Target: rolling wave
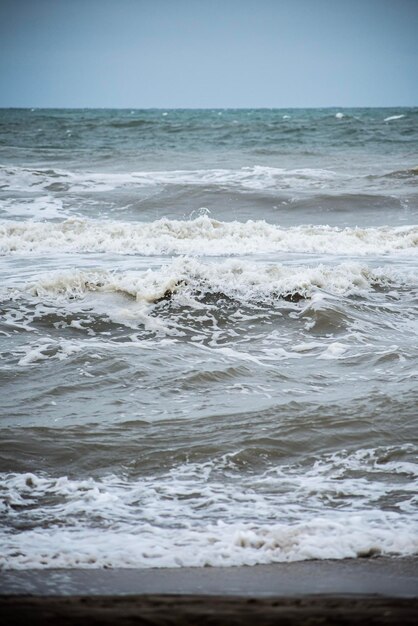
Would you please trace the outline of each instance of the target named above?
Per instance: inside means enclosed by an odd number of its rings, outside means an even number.
[[[3,529],[0,535],[4,549],[0,558],[0,567],[7,569],[66,567],[130,567],[235,566],[329,558],[338,559],[382,555],[408,556],[418,552],[418,540],[410,521],[417,518],[414,511],[417,464],[408,460],[416,447],[404,445],[327,454],[315,459],[308,458],[306,464],[279,465],[266,471],[255,471],[249,479],[236,464],[240,453],[225,456],[203,464],[189,462],[161,471],[155,478],[141,477],[135,480],[109,475],[96,480],[49,476],[38,473],[18,473],[0,474],[0,486],[3,496],[2,513],[16,533]],[[377,506],[383,498],[393,506],[381,512]],[[42,516],[45,525],[40,528],[38,520]]]
[[[77,191],[87,190],[92,191],[110,190],[130,185],[137,187],[176,185],[205,186],[210,185],[235,189],[261,190],[283,188],[322,188],[331,181],[344,179],[345,176],[330,170],[314,168],[302,168],[290,169],[256,165],[251,167],[243,167],[236,169],[227,169],[221,168],[211,169],[122,172],[76,172],[54,169],[37,169],[9,166],[0,168],[0,185],[3,189],[32,191],[38,188],[49,188],[50,184],[59,182],[66,185],[66,190]]]
[[[335,295],[358,295],[378,287],[390,288],[406,278],[391,268],[374,269],[357,263],[345,263],[335,266],[318,265],[314,266],[287,266],[279,264],[255,264],[249,261],[231,260],[216,264],[204,263],[192,258],[179,258],[157,270],[117,273],[101,271],[93,272],[74,270],[49,273],[29,286],[29,292],[36,296],[49,295],[64,296],[73,298],[91,292],[110,292],[119,293],[140,302],[153,303],[177,294],[205,293],[220,294],[245,302],[256,301],[260,302],[298,294],[302,298],[309,298],[319,289]],[[413,281],[413,276],[407,274],[408,278]]]
[[[0,254],[47,254],[53,252],[69,253],[80,252],[105,252],[118,254],[163,255],[214,255],[218,256],[257,253],[291,252],[304,253],[331,253],[341,255],[381,255],[391,253],[415,253],[418,246],[418,226],[363,228],[341,228],[325,226],[304,226],[285,228],[262,221],[224,222],[201,216],[195,219],[181,221],[164,218],[153,222],[135,223],[77,219],[69,219],[59,223],[0,221]]]

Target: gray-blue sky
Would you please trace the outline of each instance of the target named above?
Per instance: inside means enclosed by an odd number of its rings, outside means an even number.
[[[254,107],[376,106],[418,105],[418,0],[149,0],[0,0],[0,106],[71,107]]]

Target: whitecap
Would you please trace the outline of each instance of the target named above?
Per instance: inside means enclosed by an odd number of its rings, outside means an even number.
[[[203,463],[186,462],[152,477],[147,476],[129,480],[126,476],[107,475],[98,479],[61,476],[56,477],[34,473],[10,473],[0,475],[2,498],[11,524],[17,526],[12,534],[8,528],[0,529],[1,546],[0,567],[17,569],[36,568],[173,567],[234,566],[297,561],[312,559],[340,559],[371,555],[404,556],[418,554],[417,519],[415,511],[417,464],[403,459],[406,453],[413,458],[413,447],[392,447],[335,452],[300,464],[271,466],[266,472],[254,472],[246,479],[234,464],[235,455],[231,454]],[[381,510],[378,503],[389,496],[402,505],[394,510]],[[223,479],[218,472],[228,472],[228,481]],[[44,521],[52,519],[54,524],[46,526]]]
[[[135,223],[92,220],[72,218],[59,223],[0,221],[0,254],[38,254],[92,252],[105,252],[118,254],[219,256],[282,252],[315,253],[330,253],[342,255],[379,255],[391,253],[416,253],[418,246],[418,226],[363,228],[341,228],[325,226],[304,226],[285,228],[259,220],[243,222],[222,222],[205,215],[189,220],[172,220],[165,218],[151,222]]]
[[[387,122],[396,120],[404,118],[406,116],[403,114],[399,114],[401,115],[396,115],[390,116],[384,119],[384,122]]]

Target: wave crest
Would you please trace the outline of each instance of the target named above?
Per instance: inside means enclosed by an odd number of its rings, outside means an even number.
[[[149,270],[142,272],[131,271],[120,274],[102,271],[89,272],[81,271],[54,272],[46,275],[30,286],[30,292],[37,297],[49,296],[80,297],[89,292],[108,292],[118,293],[145,304],[155,303],[176,295],[201,295],[211,294],[222,295],[243,302],[262,302],[269,303],[278,298],[285,298],[294,301],[303,298],[311,298],[319,289],[333,295],[357,295],[378,287],[388,287],[399,278],[394,271],[387,269],[372,269],[365,265],[354,263],[344,263],[337,266],[317,265],[312,267],[254,263],[240,260],[227,260],[222,263],[205,263],[193,258],[179,258],[157,270]]]
[[[285,228],[263,221],[225,222],[212,219],[205,215],[189,220],[172,220],[165,218],[150,222],[138,223],[69,219],[59,223],[0,221],[0,253],[4,255],[13,254],[42,254],[54,252],[106,252],[120,254],[164,255],[227,255],[284,252],[311,253],[332,253],[342,255],[378,255],[405,251],[411,253],[418,248],[418,226],[366,228],[341,228],[326,226],[304,226]]]

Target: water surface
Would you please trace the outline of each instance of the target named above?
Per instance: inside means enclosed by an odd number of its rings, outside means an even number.
[[[418,109],[226,110],[0,110],[0,414],[0,563],[7,568],[224,566],[302,560],[387,555],[405,556],[418,553],[417,375]]]

